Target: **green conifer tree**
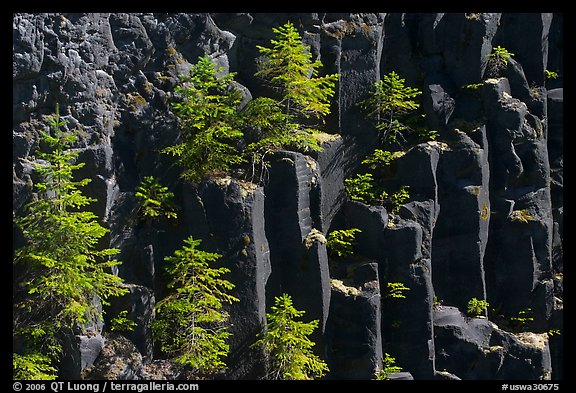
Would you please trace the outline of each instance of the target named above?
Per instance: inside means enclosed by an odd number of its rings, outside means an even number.
[[[236,144],[243,134],[239,128],[238,109],[242,97],[239,91],[232,86],[234,73],[218,76],[222,69],[216,67],[207,54],[199,59],[197,63],[191,67],[189,75],[181,77],[181,84],[175,88],[175,92],[180,101],[172,102],[172,108],[175,114],[179,117],[182,135],[182,142],[164,149],[164,153],[177,157],[179,163],[183,169],[182,178],[191,181],[198,181],[209,175],[221,172],[227,172],[234,166],[244,161],[242,154],[240,154]]]
[[[135,195],[141,203],[139,211],[143,218],[152,220],[157,219],[160,217],[165,217],[168,219],[176,219],[177,217],[176,208],[173,201],[174,195],[172,192],[168,191],[168,187],[163,186],[154,176],[145,176],[137,188]]]
[[[313,61],[309,47],[304,44],[300,35],[292,23],[288,22],[284,25],[273,29],[276,38],[270,41],[271,47],[256,46],[264,57],[258,64],[258,70],[255,75],[263,80],[276,94],[274,98],[260,97],[251,101],[246,112],[250,123],[254,124],[253,118],[255,114],[261,119],[269,119],[257,124],[260,137],[255,144],[248,146],[248,151],[260,158],[265,153],[279,147],[290,148],[306,151],[320,150],[319,142],[314,137],[317,122],[323,122],[323,118],[330,113],[330,100],[333,96],[335,83],[338,79],[338,74],[319,76],[319,70],[323,63],[319,60]]]
[[[41,132],[42,139],[50,148],[50,152],[37,152],[38,158],[45,162],[34,166],[41,179],[35,186],[38,195],[26,207],[26,214],[15,219],[15,223],[22,231],[27,244],[14,251],[13,337],[19,352],[13,355],[14,376],[22,379],[42,377],[51,378],[62,349],[61,342],[62,335],[71,332],[82,332],[101,318],[101,311],[94,300],[97,296],[105,305],[107,298],[127,293],[120,278],[113,274],[111,269],[120,263],[110,258],[119,252],[112,248],[100,248],[99,243],[108,230],[100,225],[95,214],[87,210],[87,206],[96,199],[85,197],[79,188],[89,183],[90,179],[73,180],[73,172],[82,167],[83,163],[75,163],[79,152],[68,148],[77,139],[74,133],[66,134],[60,130],[67,123],[59,115],[58,108],[56,114],[47,118],[53,134]]]
[[[368,93],[368,97],[364,100],[359,102],[358,104],[376,124],[376,128],[380,131],[383,142],[396,142],[398,137],[404,131],[409,129],[406,120],[407,115],[419,108],[419,104],[412,99],[423,93],[418,89],[405,86],[405,80],[393,71],[392,71],[375,84],[375,90]]]
[[[270,357],[270,369],[267,376],[271,379],[296,380],[308,380],[314,377],[322,377],[329,369],[325,362],[313,353],[311,349],[315,344],[308,338],[318,326],[319,320],[314,320],[307,323],[295,320],[305,315],[304,311],[297,310],[293,305],[291,297],[287,293],[275,298],[275,303],[270,312],[266,314],[268,323],[264,331],[259,334],[258,339],[252,347],[262,347]]]
[[[265,58],[260,62],[256,75],[262,78],[278,91],[281,97],[280,102],[284,108],[284,112],[289,116],[308,118],[312,117],[320,119],[330,113],[330,99],[334,94],[334,86],[339,74],[333,74],[320,77],[318,73],[323,63],[319,60],[312,61],[312,54],[309,47],[303,44],[301,36],[292,23],[288,22],[282,26],[273,29],[277,39],[271,40],[271,47],[256,46]]]
[[[166,269],[169,276],[168,288],[172,292],[156,304],[156,318],[152,324],[152,330],[161,347],[162,351],[179,363],[194,368],[200,375],[209,375],[227,366],[222,359],[230,352],[227,340],[230,334],[227,330],[228,313],[222,309],[224,304],[240,301],[229,293],[235,286],[221,276],[231,271],[225,267],[218,268],[210,267],[210,264],[218,260],[222,255],[197,249],[201,242],[190,237],[184,241],[182,249],[175,251],[174,255],[164,258],[169,264]]]

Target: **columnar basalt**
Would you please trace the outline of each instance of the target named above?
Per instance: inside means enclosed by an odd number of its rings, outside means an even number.
[[[90,207],[110,230],[105,246],[120,249],[118,273],[130,292],[105,308],[109,314],[93,336],[73,335],[67,341],[62,376],[94,378],[110,375],[123,379],[157,378],[162,371],[150,371],[160,358],[149,327],[156,302],[166,294],[165,261],[192,234],[209,250],[223,255],[218,263],[229,268],[239,302],[229,306],[231,339],[227,367],[217,379],[257,379],[265,377],[266,357],[252,345],[276,296],[288,292],[307,320],[319,319],[314,351],[332,367],[327,379],[373,379],[386,352],[414,379],[563,379],[563,14],[479,13],[222,13],[170,14],[139,13],[13,14],[13,214],[18,217],[34,195],[36,151],[42,148],[38,132],[45,129],[44,118],[59,106],[68,131],[76,131],[79,160],[85,163],[78,176],[93,179],[84,192],[98,201]],[[182,181],[179,167],[161,150],[180,141],[180,130],[170,105],[178,78],[206,53],[227,73],[234,72],[245,103],[267,90],[255,75],[259,45],[268,45],[274,28],[290,21],[295,25],[315,58],[323,62],[322,74],[339,73],[336,89],[320,152],[278,151],[272,154],[262,183],[254,185],[239,173],[224,174],[195,183]],[[404,154],[397,158],[391,184],[409,186],[410,198],[395,212],[349,199],[343,181],[357,173],[364,158],[382,145],[376,128],[357,105],[383,76],[392,70],[422,92],[420,100],[425,127],[438,132],[438,138],[404,146]],[[154,222],[139,217],[135,189],[144,177],[154,175],[174,193],[179,219]],[[359,228],[352,257],[336,258],[327,249],[325,239],[333,229]],[[110,330],[110,318],[123,309],[138,327],[121,338]],[[489,301],[485,318],[465,316],[471,298]],[[386,298],[387,283],[401,282],[409,288],[404,299]],[[492,54],[496,46],[508,49],[511,57],[495,65]],[[167,366],[165,377],[184,378],[186,374]],[[14,248],[24,245],[20,230],[14,226]],[[519,324],[517,317],[530,309],[530,318]],[[111,358],[119,359],[113,370],[104,370]]]

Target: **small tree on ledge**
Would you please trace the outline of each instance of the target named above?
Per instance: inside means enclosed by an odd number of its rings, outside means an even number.
[[[253,347],[261,346],[270,357],[271,363],[268,375],[269,379],[296,380],[308,380],[314,377],[322,377],[328,370],[327,364],[314,354],[311,349],[315,344],[308,338],[318,326],[319,320],[314,320],[307,323],[294,320],[303,316],[305,312],[297,310],[293,305],[291,297],[287,293],[275,298],[275,303],[271,312],[266,314],[268,322],[264,331],[258,335],[259,340],[254,343]]]
[[[172,292],[156,304],[156,318],[152,324],[152,330],[164,353],[174,358],[176,362],[191,367],[203,375],[210,375],[225,367],[224,358],[228,355],[229,347],[227,340],[230,334],[227,329],[228,313],[222,309],[224,303],[232,303],[240,300],[230,294],[235,285],[220,276],[231,271],[225,267],[217,268],[209,266],[220,258],[220,254],[203,251],[197,248],[201,242],[190,237],[184,241],[185,245],[171,256],[164,258],[169,264],[166,270],[169,276],[168,288]]]
[[[112,273],[112,268],[121,263],[112,258],[120,251],[112,248],[102,248],[99,244],[108,231],[98,223],[98,217],[86,207],[96,200],[83,195],[80,188],[88,184],[90,179],[74,180],[74,172],[85,164],[76,162],[79,151],[70,148],[76,140],[75,132],[66,133],[61,130],[67,123],[61,118],[57,107],[56,114],[47,117],[51,132],[41,132],[42,141],[49,147],[49,152],[37,151],[37,156],[44,162],[34,166],[41,179],[35,185],[37,196],[26,207],[26,214],[13,220],[26,238],[26,245],[14,251],[13,337],[15,351],[13,355],[14,377],[18,379],[54,379],[63,349],[63,337],[70,334],[86,333],[87,327],[95,325],[102,317],[102,312],[95,301],[96,297],[106,306],[108,298],[125,294],[128,290],[122,286],[122,279]]]
[[[376,128],[380,131],[383,142],[388,143],[396,142],[398,137],[405,131],[410,129],[406,121],[406,117],[420,107],[413,99],[423,93],[419,89],[410,87],[404,85],[405,79],[401,78],[396,72],[392,71],[375,84],[375,90],[368,93],[368,97],[364,100],[359,102],[358,104],[376,124]]]
[[[217,68],[207,54],[199,59],[191,68],[188,76],[181,76],[181,83],[175,90],[178,101],[172,103],[172,108],[175,114],[179,117],[182,134],[182,142],[164,149],[164,153],[177,157],[179,163],[183,170],[181,177],[190,181],[198,181],[215,172],[227,172],[232,167],[244,161],[236,145],[243,134],[239,127],[238,106],[242,99],[240,92],[232,87],[234,72],[217,78],[216,74],[222,70]]]

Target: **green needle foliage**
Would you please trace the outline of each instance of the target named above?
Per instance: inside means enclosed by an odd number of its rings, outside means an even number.
[[[331,232],[328,236],[327,240],[326,245],[330,254],[340,257],[353,255],[353,247],[356,233],[361,233],[362,231],[357,228],[351,228],[344,230],[335,230]]]
[[[252,347],[262,347],[271,359],[269,374],[269,379],[296,380],[307,380],[322,376],[329,371],[326,363],[314,354],[311,349],[315,344],[308,338],[318,326],[319,320],[314,320],[307,323],[295,320],[305,315],[305,311],[300,311],[295,308],[289,295],[285,294],[275,298],[275,304],[267,315],[267,325],[265,330],[259,334],[258,339]]]
[[[118,313],[118,315],[110,320],[111,323],[110,330],[118,332],[126,332],[133,331],[136,326],[137,328],[137,323],[127,318],[128,310],[123,310]]]
[[[52,371],[61,353],[60,339],[63,333],[83,331],[101,318],[102,314],[95,301],[96,296],[107,306],[106,299],[126,293],[120,278],[111,273],[111,269],[120,262],[109,259],[120,251],[115,249],[99,247],[99,243],[108,230],[99,224],[97,216],[85,208],[96,199],[85,197],[79,188],[89,183],[90,179],[73,180],[73,172],[82,167],[83,163],[75,163],[79,152],[68,148],[77,139],[73,133],[65,134],[60,130],[67,123],[59,115],[58,107],[56,114],[48,117],[49,126],[53,134],[41,132],[42,139],[49,148],[49,152],[37,152],[37,157],[45,162],[34,166],[41,180],[35,186],[38,196],[26,206],[26,215],[15,219],[26,240],[26,245],[14,251],[15,289],[13,309],[13,337],[24,351],[13,358],[15,367],[25,367],[13,372],[24,379]],[[48,366],[47,359],[52,360],[52,366]]]
[[[398,214],[400,208],[410,197],[408,190],[410,186],[401,186],[398,190],[391,194],[384,190],[380,187],[371,173],[357,174],[355,177],[344,180],[344,184],[345,190],[350,199],[355,200],[370,205],[384,205],[390,213],[394,215]]]
[[[333,74],[320,77],[317,73],[322,66],[321,60],[312,61],[312,54],[307,46],[303,44],[301,36],[292,23],[288,23],[272,30],[276,35],[276,39],[271,40],[271,47],[256,46],[264,58],[258,65],[258,70],[255,75],[267,81],[281,96],[280,102],[289,121],[298,118],[313,118],[320,119],[330,113],[330,99],[334,94],[335,83],[338,79],[338,74]]]
[[[208,55],[204,55],[190,70],[189,75],[181,77],[181,84],[175,88],[175,92],[180,101],[172,103],[173,112],[179,117],[182,134],[182,143],[162,149],[164,153],[177,157],[179,163],[183,169],[182,178],[191,181],[198,181],[209,175],[221,172],[228,172],[233,166],[245,162],[237,147],[238,140],[244,135],[239,128],[238,106],[242,99],[241,93],[232,86],[234,72],[217,78],[216,74],[223,70],[216,67]]]
[[[279,148],[287,148],[308,152],[321,150],[320,144],[313,134],[320,132],[315,127],[315,122],[323,122],[323,118],[330,113],[330,100],[334,94],[335,83],[338,79],[338,73],[319,77],[319,69],[323,66],[320,60],[312,61],[312,54],[309,47],[303,44],[301,36],[291,22],[274,29],[275,38],[270,41],[271,47],[256,46],[263,57],[258,64],[258,70],[255,75],[263,80],[276,94],[275,98],[260,97],[250,102],[246,110],[247,122],[259,136],[256,142],[247,146],[247,151],[251,156],[251,162],[262,166],[266,154]]]
[[[492,52],[488,55],[490,60],[496,64],[494,65],[498,68],[508,65],[508,61],[513,55],[514,57],[514,53],[509,52],[507,49],[499,45],[496,47],[494,47]]]
[[[230,334],[227,330],[228,313],[222,310],[224,303],[231,303],[239,300],[230,294],[235,285],[221,277],[231,271],[225,267],[217,268],[209,266],[220,258],[220,254],[203,251],[197,248],[201,242],[190,236],[184,242],[182,249],[175,251],[174,255],[164,258],[169,264],[166,269],[169,277],[168,288],[172,292],[156,304],[156,317],[151,326],[156,339],[160,343],[162,351],[175,359],[178,363],[192,367],[204,375],[210,375],[227,366],[222,359],[228,355],[229,347],[227,340]]]
[[[471,298],[473,299],[470,299],[467,305],[467,315],[470,317],[477,317],[482,315],[486,313],[489,304],[488,302],[484,300],[480,300],[476,298]]]
[[[333,96],[337,74],[319,76],[320,60],[313,61],[309,47],[303,44],[301,36],[291,23],[273,29],[277,39],[271,40],[271,48],[257,46],[263,56],[255,74],[273,89],[274,97],[258,97],[252,100],[240,112],[239,107],[243,95],[234,86],[234,73],[216,77],[223,69],[217,69],[208,56],[203,56],[190,70],[189,75],[181,77],[181,84],[174,90],[179,101],[172,103],[173,112],[179,117],[182,134],[182,142],[166,148],[162,152],[175,156],[183,169],[182,178],[196,182],[208,176],[228,172],[247,162],[250,166],[248,174],[253,182],[258,175],[258,182],[262,181],[268,166],[268,157],[272,152],[282,149],[298,150],[306,153],[321,150],[320,141],[314,136],[319,132],[315,127],[330,111],[330,100]]]
[[[397,191],[389,195],[386,191],[382,192],[382,197],[384,201],[384,205],[390,210],[390,213],[395,215],[399,213],[400,208],[410,197],[408,190],[411,187],[407,186],[401,186]]]
[[[334,94],[334,87],[339,75],[317,76],[322,65],[320,60],[313,61],[309,47],[303,44],[301,36],[290,22],[273,30],[276,38],[270,41],[271,47],[256,46],[263,56],[258,65],[258,70],[255,75],[263,80],[274,92],[274,97],[259,97],[250,101],[242,113],[242,117],[247,143],[244,151],[247,161],[251,163],[252,179],[259,170],[261,181],[267,166],[267,157],[270,153],[284,148],[306,152],[321,150],[320,143],[314,136],[318,131],[313,123],[323,121],[324,116],[330,114],[330,100]]]
[[[418,89],[405,86],[405,80],[393,71],[392,71],[375,84],[375,90],[368,93],[368,97],[364,100],[357,103],[367,114],[370,118],[374,120],[377,128],[381,134],[382,141],[390,143],[397,141],[397,137],[405,131],[410,129],[406,123],[407,116],[419,108],[419,104],[413,99],[423,93]]]
[[[373,153],[364,159],[361,163],[368,166],[371,170],[375,171],[381,169],[382,167],[386,167],[391,166],[394,160],[404,155],[405,153],[401,151],[393,152],[388,151],[384,151],[380,149],[376,149]]]
[[[410,288],[405,286],[403,283],[397,282],[388,282],[387,285],[387,290],[385,295],[383,296],[386,298],[398,299],[402,299],[406,298],[406,297],[403,292],[410,290]]]
[[[347,195],[353,200],[361,202],[366,204],[373,205],[379,204],[379,194],[375,187],[375,181],[373,175],[369,172],[364,174],[357,174],[355,177],[344,180],[344,185]]]
[[[529,324],[534,321],[533,312],[531,308],[526,308],[519,311],[516,317],[510,317],[510,321],[513,327],[519,330],[525,330]]]
[[[558,78],[559,74],[555,72],[547,69],[545,71],[545,78],[548,79],[554,79]]]
[[[486,77],[495,78],[501,76],[502,71],[506,69],[509,60],[514,54],[510,52],[505,48],[499,45],[493,48],[492,52],[488,56],[488,62],[486,70]]]
[[[402,371],[402,367],[396,366],[396,359],[387,353],[385,353],[384,356],[382,369],[377,371],[375,375],[375,380],[388,380],[389,378],[388,376],[393,373],[397,373]]]
[[[20,355],[16,353],[13,353],[13,371],[14,369],[13,378],[15,380],[55,380],[56,378],[57,369],[51,366],[51,361],[50,357],[35,353],[24,355]]]
[[[290,148],[306,150],[319,150],[319,145],[312,135],[307,133],[295,132],[296,125],[290,122],[290,117],[283,112],[282,105],[274,99],[266,97],[259,97],[250,101],[242,113],[242,120],[244,127],[247,145],[244,150],[245,158],[251,164],[250,173],[253,181],[258,172],[259,174],[258,182],[262,182],[265,171],[268,167],[268,155],[283,148]]]
[[[177,217],[173,200],[174,194],[168,191],[168,187],[162,186],[156,178],[152,176],[147,176],[142,180],[141,184],[137,187],[135,195],[141,203],[139,213],[146,219],[148,218],[153,220],[163,216],[169,219],[176,219]]]

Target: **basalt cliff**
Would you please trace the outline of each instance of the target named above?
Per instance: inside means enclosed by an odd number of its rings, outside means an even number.
[[[79,174],[92,180],[83,192],[98,200],[91,207],[108,231],[105,246],[120,249],[117,273],[130,289],[126,296],[110,300],[103,322],[91,335],[76,335],[67,348],[60,370],[62,378],[115,379],[186,378],[185,372],[159,355],[150,328],[156,302],[165,295],[164,260],[190,235],[202,240],[204,248],[223,255],[218,264],[230,269],[228,279],[235,284],[234,295],[241,300],[229,306],[230,352],[218,379],[263,379],[266,359],[253,345],[276,295],[290,293],[298,309],[306,310],[305,320],[318,319],[314,350],[331,368],[325,379],[372,379],[388,353],[403,370],[390,377],[398,379],[563,379],[563,15],[548,13],[216,13],[158,14],[114,13],[58,14],[13,14],[13,214],[19,217],[34,192],[34,165],[43,116],[54,112],[57,103],[69,129],[78,129],[79,160],[85,163]],[[262,86],[255,76],[258,46],[270,43],[273,28],[292,21],[315,58],[323,62],[322,72],[340,75],[324,131],[334,136],[324,141],[322,151],[309,154],[287,150],[271,155],[266,181],[252,183],[228,176],[211,178],[195,183],[183,181],[172,158],[160,152],[179,138],[178,122],[169,105],[179,76],[206,53],[226,72],[232,72],[247,101],[259,95]],[[419,98],[429,126],[438,131],[438,139],[412,145],[396,162],[394,182],[410,187],[410,196],[394,215],[382,206],[371,206],[348,198],[344,185],[378,143],[377,130],[357,105],[379,79],[393,70],[423,92]],[[150,226],[137,224],[135,190],[143,176],[157,176],[174,193],[179,209],[178,221]],[[354,258],[334,260],[322,239],[338,228],[359,228]],[[111,315],[125,309],[137,328],[122,335],[111,332],[106,315]],[[514,54],[496,74],[489,66],[490,54],[497,45]],[[404,299],[391,301],[385,297],[386,284],[399,281],[409,288]],[[490,304],[484,315],[470,317],[466,312],[470,299],[484,299]],[[14,227],[14,249],[25,243],[18,229]],[[510,321],[531,311],[520,328]]]

